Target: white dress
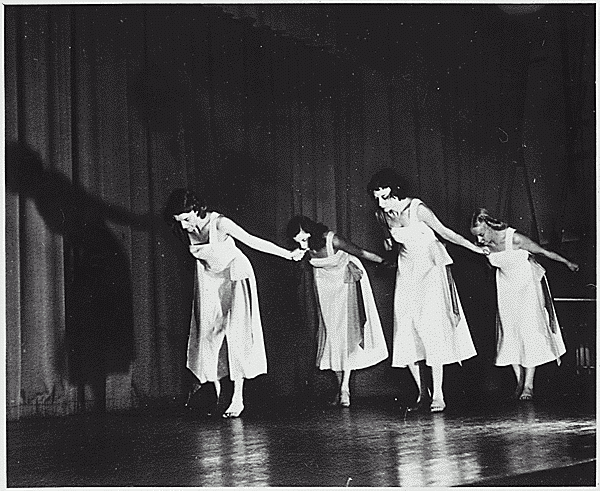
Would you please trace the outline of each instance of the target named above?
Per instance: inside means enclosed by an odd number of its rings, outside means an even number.
[[[394,240],[404,246],[404,250],[399,253],[394,298],[394,333],[392,367],[404,367],[424,359],[428,365],[450,364],[474,357],[476,353],[462,307],[449,267],[453,262],[446,249],[429,226],[418,219],[417,208],[422,202],[414,198],[409,205],[409,225],[391,227],[390,232]]]
[[[527,367],[535,367],[554,360],[560,363],[560,358],[566,351],[561,332],[547,285],[545,270],[533,258],[528,251],[521,249],[513,250],[513,242],[514,228],[507,228],[504,251],[490,253],[488,259],[497,270],[496,276],[498,308],[496,365],[501,366],[517,364]]]
[[[375,365],[388,357],[388,352],[379,316],[366,270],[359,259],[341,250],[334,253],[332,241],[335,232],[329,231],[326,237],[327,258],[310,258],[310,263],[313,267],[320,315],[320,324],[318,332],[318,345],[317,366],[322,370],[344,371],[364,368]]]
[[[250,261],[236,246],[233,238],[229,236],[223,241],[219,241],[216,223],[221,215],[211,212],[209,219],[209,235],[207,244],[190,244],[190,252],[196,259],[196,269],[191,321],[187,355],[187,366],[202,383],[215,381],[229,374],[231,379],[252,378],[267,372],[267,365],[255,278]],[[226,341],[228,357],[224,358],[225,350],[221,349]]]

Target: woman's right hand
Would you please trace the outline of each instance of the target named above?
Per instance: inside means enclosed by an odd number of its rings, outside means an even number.
[[[579,271],[579,267],[578,264],[574,263],[569,261],[568,263],[567,261],[567,266],[572,272],[576,272]]]
[[[306,249],[302,249],[298,248],[293,251],[290,252],[290,260],[299,261],[303,258],[305,253],[306,253]]]

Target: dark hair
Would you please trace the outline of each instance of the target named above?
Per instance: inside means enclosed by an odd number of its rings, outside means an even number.
[[[489,214],[488,210],[484,208],[480,208],[472,215],[471,225],[471,229],[476,228],[484,222],[494,230],[502,230],[506,229],[508,225],[503,221],[493,217]]]
[[[194,192],[183,188],[173,190],[168,199],[163,212],[163,218],[168,223],[174,223],[174,216],[184,213],[188,213],[194,211],[201,213],[206,210],[206,206],[203,200],[197,197]]]
[[[286,230],[286,235],[291,241],[302,230],[311,234],[308,240],[309,247],[313,250],[318,250],[323,248],[326,242],[325,237],[325,233],[329,230],[324,224],[315,222],[306,216],[299,215],[292,218],[288,223]]]
[[[206,206],[204,200],[196,196],[194,192],[184,188],[179,188],[172,191],[163,210],[163,218],[170,226],[173,233],[185,244],[189,244],[189,235],[183,231],[182,227],[178,226],[174,216],[184,213],[188,213],[192,211],[198,212],[203,219],[206,214]]]
[[[406,184],[403,178],[392,168],[384,168],[373,175],[367,186],[367,191],[372,199],[374,191],[389,187],[391,191],[390,195],[402,199],[406,197]]]
[[[405,181],[393,168],[384,168],[373,175],[367,186],[367,190],[371,198],[374,199],[374,191],[385,188],[390,188],[390,195],[399,199],[404,199],[406,196],[406,190],[407,186]],[[404,245],[394,241],[391,235],[389,226],[386,219],[385,214],[382,209],[377,209],[376,216],[378,222],[384,232],[385,239],[392,239],[393,250],[400,254],[404,254],[405,250]]]

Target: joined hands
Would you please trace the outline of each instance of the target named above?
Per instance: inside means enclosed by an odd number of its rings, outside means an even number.
[[[290,259],[296,261],[300,261],[304,256],[307,250],[298,248],[293,251],[290,252]]]

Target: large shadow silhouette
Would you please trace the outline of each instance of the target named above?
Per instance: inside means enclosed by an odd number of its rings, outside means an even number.
[[[111,373],[127,373],[135,356],[133,322],[132,285],[128,258],[120,242],[108,226],[107,221],[131,226],[138,229],[149,228],[152,222],[151,216],[136,215],[121,207],[110,205],[91,195],[82,187],[71,182],[61,173],[47,169],[39,155],[25,144],[17,142],[8,142],[6,148],[6,187],[19,194],[21,198],[31,198],[49,230],[64,237],[66,334],[67,365],[58,367],[78,389],[80,409],[86,409],[86,385],[92,391],[87,403],[93,410],[104,411],[106,407],[106,378]],[[24,251],[31,254],[35,251]]]

